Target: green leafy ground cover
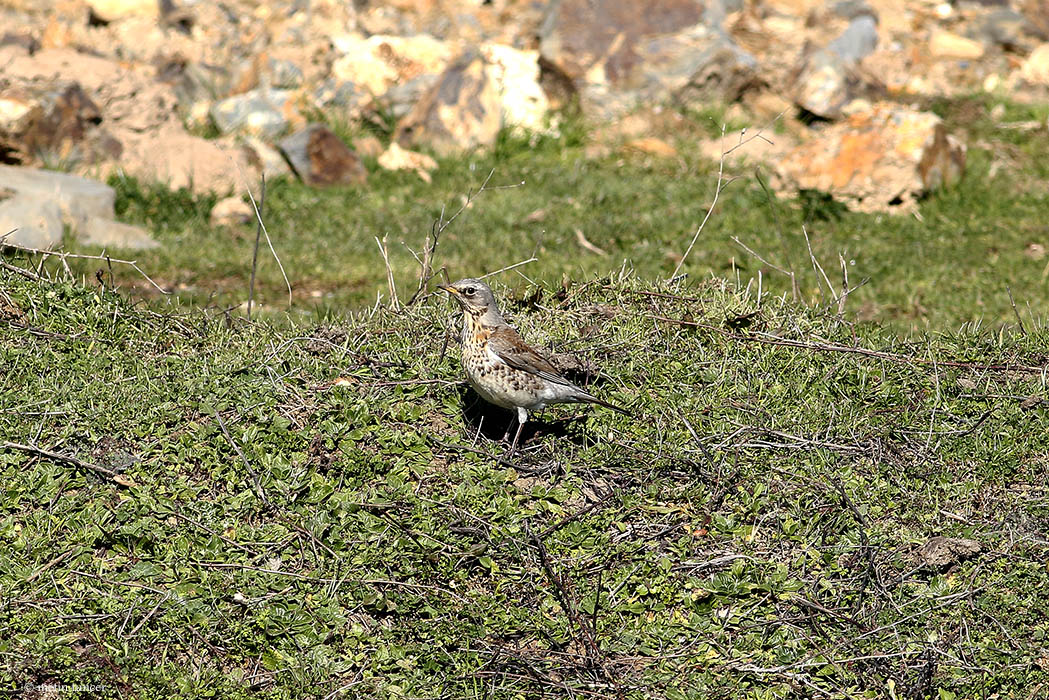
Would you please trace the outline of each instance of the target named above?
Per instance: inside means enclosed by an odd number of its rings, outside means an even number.
[[[248,322],[211,308],[161,314],[101,286],[30,280],[0,270],[0,437],[8,443],[43,448],[118,473],[121,484],[88,468],[7,445],[0,454],[0,687],[16,696],[32,685],[64,685],[64,697],[663,698],[1037,698],[1048,692],[1049,573],[1047,561],[1049,422],[1044,408],[1047,328],[1028,321],[1024,330],[977,324],[903,339],[876,326],[845,323],[825,307],[798,308],[723,281],[674,286],[612,274],[568,285],[498,287],[508,314],[532,342],[575,358],[576,376],[603,397],[631,408],[632,418],[589,407],[557,407],[535,422],[522,454],[502,461],[505,417],[482,406],[461,384],[450,305],[433,296],[399,314],[384,309],[339,319]],[[916,560],[916,549],[934,535],[977,539],[981,553],[932,570]]]

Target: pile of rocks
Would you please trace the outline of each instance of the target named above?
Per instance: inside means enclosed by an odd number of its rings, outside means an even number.
[[[645,114],[733,102],[755,128],[779,117],[789,126],[774,148],[757,138],[732,154],[773,160],[777,188],[826,190],[862,209],[904,209],[920,194],[962,176],[966,147],[934,116],[906,105],[924,98],[984,90],[1018,99],[1045,99],[1049,91],[1049,0],[838,0],[268,0],[0,0],[0,163],[60,169],[100,177],[115,171],[200,191],[235,192],[266,175],[292,174],[316,186],[360,184],[368,178],[361,156],[375,157],[380,167],[411,169],[426,179],[437,164],[420,150],[441,154],[490,145],[503,127],[553,132],[559,107],[576,100],[590,119],[615,125],[631,114],[636,128],[628,135],[648,153],[674,153],[673,147],[644,132]],[[373,121],[394,132],[388,149],[372,137],[346,143],[318,120],[333,122]],[[3,210],[26,198],[11,196],[0,204],[0,222],[12,218]]]

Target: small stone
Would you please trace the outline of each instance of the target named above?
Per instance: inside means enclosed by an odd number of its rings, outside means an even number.
[[[984,46],[981,42],[946,31],[935,31],[929,39],[929,51],[931,55],[940,58],[963,59],[973,60],[981,58],[985,52]]]
[[[917,552],[918,559],[925,566],[933,570],[941,571],[974,556],[982,551],[982,545],[977,541],[970,539],[937,536],[929,539]]]
[[[655,137],[643,137],[629,141],[625,144],[625,148],[647,154],[663,157],[676,157],[678,153],[677,149],[670,144],[663,140]]]
[[[436,169],[439,164],[431,157],[424,154],[404,149],[396,142],[392,142],[387,150],[378,157],[378,164],[386,170],[400,170],[404,169],[413,170],[427,183],[432,181],[430,171]]]
[[[870,14],[860,13],[852,19],[844,32],[828,44],[827,48],[847,62],[854,63],[858,62],[875,51],[878,43],[878,29],[877,20]]]
[[[1028,57],[1021,67],[1020,71],[1022,79],[1030,84],[1045,85],[1049,85],[1049,43],[1045,43],[1038,46]]]
[[[160,244],[143,228],[101,217],[91,217],[83,228],[78,228],[76,232],[79,242],[108,248],[115,248],[133,250],[144,250],[157,248]]]
[[[253,207],[240,196],[232,196],[221,200],[214,205],[210,214],[210,224],[215,227],[230,227],[243,225],[255,221],[255,213]]]
[[[489,43],[481,46],[480,51],[488,66],[488,74],[495,83],[500,103],[501,120],[504,125],[533,132],[545,131],[549,103],[540,82],[539,52],[532,50],[522,50],[499,44]]]
[[[382,105],[394,118],[399,119],[407,115],[422,98],[439,80],[440,76],[432,74],[426,74],[400,84],[391,86],[381,97],[379,101]]]
[[[155,18],[159,16],[160,0],[87,0],[93,16],[99,20],[106,23],[113,22],[130,17]]]
[[[288,128],[289,120],[285,110],[289,109],[290,93],[286,91],[261,89],[227,98],[213,104],[210,111],[211,118],[222,133],[242,133],[269,139],[276,138]]]
[[[386,150],[379,138],[369,135],[356,138],[353,141],[353,149],[359,154],[364,157],[377,158]]]
[[[210,110],[216,98],[228,92],[231,78],[228,70],[221,67],[198,63],[186,63],[179,55],[158,63],[158,80],[171,84],[178,103],[178,111],[188,125],[201,126],[210,118]]]
[[[842,114],[842,108],[849,100],[849,70],[847,64],[837,55],[825,49],[816,52],[809,57],[795,82],[795,104],[814,115],[828,119],[838,119]]]
[[[7,244],[36,249],[49,249],[61,243],[64,229],[61,210],[57,204],[49,199],[23,194],[0,201],[0,247]]]
[[[304,76],[303,72],[296,64],[289,60],[283,59],[272,59],[269,64],[268,73],[270,84],[272,87],[280,89],[295,89],[301,86],[304,80]]]
[[[326,126],[319,124],[312,124],[280,141],[279,148],[300,178],[310,185],[323,186],[342,184],[363,184],[367,178],[367,173],[358,155],[348,147]]]
[[[1033,25],[1020,13],[1008,7],[1003,7],[994,10],[979,21],[973,29],[988,42],[1009,50],[1017,50],[1031,42],[1031,37],[1036,33]],[[1046,9],[1049,11],[1049,2]]]
[[[313,103],[319,108],[323,109],[335,107],[346,111],[352,114],[357,109],[366,101],[367,96],[351,82],[341,83],[329,77],[313,89],[312,96]]]

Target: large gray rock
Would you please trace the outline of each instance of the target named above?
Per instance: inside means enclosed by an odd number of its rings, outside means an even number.
[[[156,243],[144,229],[114,221],[115,190],[102,183],[76,176],[56,172],[0,165],[0,193],[7,193],[8,197],[0,203],[0,236],[13,229],[19,230],[6,241],[20,246],[42,249],[51,248],[61,243],[64,227],[67,226],[80,237],[81,242],[108,247],[140,249],[155,247]]]
[[[11,190],[38,201],[51,201],[59,208],[63,222],[75,229],[83,227],[91,217],[98,217],[112,219],[114,215],[115,191],[105,184],[77,176],[56,172],[0,165],[0,188]]]
[[[110,219],[98,217],[93,217],[88,220],[83,228],[77,230],[78,242],[103,247],[109,249],[113,248],[133,250],[140,250],[153,249],[159,247],[159,243],[145,230],[139,227]]]
[[[47,199],[39,199],[7,190],[0,192],[0,198],[6,194],[9,197],[0,201],[0,248],[4,244],[12,244],[23,247],[38,249],[49,249],[61,242],[64,230],[61,210],[55,202]]]
[[[692,0],[553,0],[540,30],[540,50],[542,58],[572,82],[580,94],[585,108],[603,115],[613,115],[644,101],[667,99],[732,101],[750,86],[759,83],[756,60],[736,45],[720,26],[725,9],[721,2]]]

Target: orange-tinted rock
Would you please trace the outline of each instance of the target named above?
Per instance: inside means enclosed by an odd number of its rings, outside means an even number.
[[[892,211],[913,205],[917,197],[959,180],[964,173],[966,149],[962,143],[947,133],[941,119],[932,113],[914,111],[894,104],[882,103],[817,132],[781,160],[777,168],[778,188],[788,190],[815,190],[829,193],[857,210],[870,211]]]

